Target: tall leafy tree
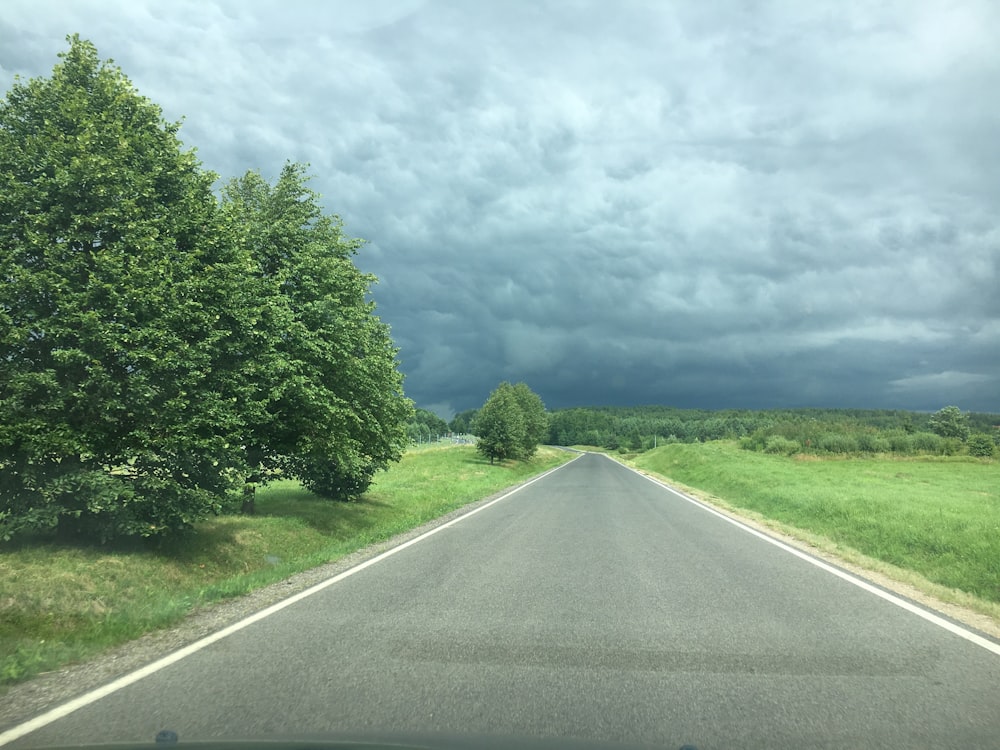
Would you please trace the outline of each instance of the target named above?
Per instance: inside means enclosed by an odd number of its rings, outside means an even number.
[[[339,217],[323,214],[318,195],[308,188],[305,165],[288,163],[273,186],[253,171],[225,186],[222,208],[237,244],[252,260],[248,284],[259,303],[257,347],[247,364],[244,443],[248,462],[261,480],[279,468],[296,476],[316,493],[341,500],[356,497],[368,487],[375,472],[400,458],[407,441],[406,427],[413,405],[404,397],[396,350],[386,325],[380,321],[368,296],[375,277],[359,272],[352,259],[363,242],[345,235]]]
[[[185,527],[215,508],[240,469],[241,457],[230,437],[240,422],[232,403],[238,374],[230,364],[238,358],[241,290],[238,274],[242,261],[223,239],[211,186],[215,177],[201,169],[193,153],[182,149],[176,124],[164,121],[159,107],[140,95],[112,61],[100,61],[93,45],[74,36],[50,77],[15,83],[0,106],[0,534],[57,526],[68,533],[156,535]]]
[[[536,451],[538,446],[547,439],[548,431],[548,417],[542,399],[524,383],[520,382],[512,386],[511,391],[520,409],[524,426],[524,435],[520,448],[520,458],[530,458]]]
[[[968,416],[962,413],[959,407],[951,405],[943,408],[933,414],[929,420],[929,425],[932,431],[945,438],[957,438],[964,441],[969,437],[970,429]]]
[[[457,433],[467,433],[471,431],[477,412],[475,408],[457,413],[452,419],[448,426],[451,431]]]
[[[474,433],[477,437],[477,450],[490,459],[491,465],[496,459],[501,461],[511,458],[519,458],[522,454],[526,434],[523,414],[518,400],[510,383],[502,382],[490,395],[477,414],[473,426]]]

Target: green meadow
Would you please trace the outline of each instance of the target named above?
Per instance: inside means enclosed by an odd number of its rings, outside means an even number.
[[[833,457],[769,455],[741,449],[733,442],[719,442],[699,444],[671,444],[637,456],[631,461],[635,466],[720,499],[722,504],[780,524],[783,531],[799,531],[849,559],[853,552],[900,570],[910,571],[945,590],[964,592],[985,605],[977,608],[996,617],[1000,610],[1000,508],[1000,462],[963,456],[943,457]]]

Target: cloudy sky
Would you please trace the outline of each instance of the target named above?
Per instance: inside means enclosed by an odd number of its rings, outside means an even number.
[[[49,75],[69,32],[88,38],[173,119],[186,118],[181,134],[209,168],[228,178],[254,168],[273,178],[286,160],[309,161],[327,210],[342,215],[349,233],[369,240],[357,263],[380,278],[374,297],[398,344],[409,397],[443,414],[480,405],[499,380],[526,381],[550,406],[654,403],[707,408],[800,406],[1000,410],[1000,4],[992,0],[808,0],[701,2],[574,0],[284,0],[4,0],[0,16],[0,85],[5,91],[15,76]]]

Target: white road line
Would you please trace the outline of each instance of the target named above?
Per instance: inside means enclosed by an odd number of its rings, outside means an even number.
[[[495,499],[353,567],[197,641],[139,669],[45,712],[0,734],[0,746],[5,745],[64,717],[163,669],[233,634],[393,555],[488,508],[577,460],[579,456],[569,461],[545,472]]]
[[[930,622],[995,654],[1000,656],[1000,645],[978,634],[878,587],[865,580],[810,555],[722,513],[706,504],[675,489],[655,478],[615,461],[616,463],[661,487],[676,496],[691,503],[733,525],[807,562]]]

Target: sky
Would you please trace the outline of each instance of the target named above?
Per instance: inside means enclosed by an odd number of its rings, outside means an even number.
[[[342,216],[347,234],[368,240],[356,263],[380,279],[372,295],[399,348],[407,396],[444,416],[481,405],[500,380],[525,381],[549,406],[664,404],[688,408],[842,407],[935,410],[951,403],[965,410],[1000,413],[1000,5],[993,0],[761,0],[702,2],[571,0],[284,0],[5,0],[0,11],[0,89],[7,90],[15,77],[49,76],[71,32],[91,41],[173,120],[184,118],[181,140],[225,180],[255,169],[273,180],[286,160],[308,162],[326,211]]]

